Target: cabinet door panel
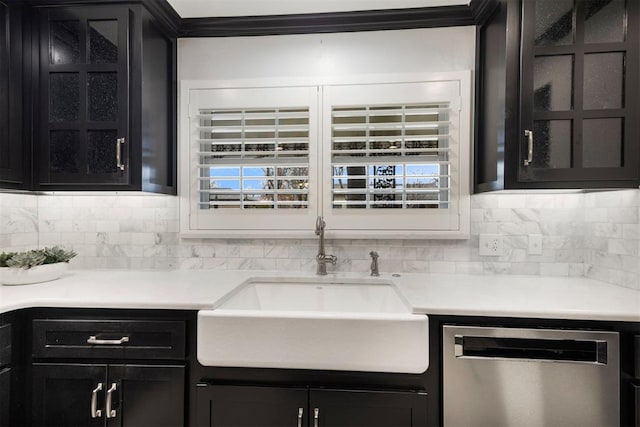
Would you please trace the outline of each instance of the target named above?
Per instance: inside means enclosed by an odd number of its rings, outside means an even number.
[[[105,365],[61,364],[33,364],[33,373],[32,420],[34,426],[102,426],[104,422],[104,413],[99,417],[93,418],[91,412],[92,393],[100,383],[103,387],[101,392],[97,392],[98,409],[104,410],[104,388],[107,380],[106,376],[107,370]]]
[[[208,385],[203,384],[197,388],[197,416],[196,425],[201,426],[230,427],[258,427],[307,426],[307,416],[306,412],[308,396],[306,389],[296,388]]]
[[[600,2],[575,2],[571,0],[535,0],[522,2],[521,97],[521,124],[518,137],[518,182],[526,187],[546,186],[587,188],[601,186],[608,180],[611,186],[628,186],[640,178],[638,132],[638,121],[634,119],[638,112],[638,25],[630,25],[640,20],[640,3],[615,0]],[[629,18],[629,25],[623,25],[625,15]]]
[[[184,396],[185,368],[181,366],[116,365],[109,365],[109,378],[107,391],[116,383],[112,408],[116,410],[115,417],[108,420],[108,427],[122,426],[151,427],[178,427],[184,425]]]
[[[110,6],[83,7],[79,6],[44,10],[40,25],[40,88],[40,119],[41,124],[37,146],[40,162],[38,181],[41,186],[62,184],[66,185],[113,184],[125,186],[129,184],[129,48],[129,8]],[[120,138],[124,138],[125,144],[120,144]]]
[[[0,368],[11,363],[12,353],[12,328],[11,324],[0,325]]]
[[[0,186],[4,188],[13,188],[26,189],[28,185],[28,170],[29,164],[25,158],[28,152],[28,144],[23,142],[23,125],[22,121],[23,95],[23,62],[22,39],[23,31],[22,24],[24,8],[19,4],[5,5],[9,2],[0,2]]]
[[[322,427],[410,427],[425,426],[427,422],[427,395],[423,393],[399,392],[326,390],[312,389],[310,393],[310,414],[313,426],[317,410],[318,425]]]

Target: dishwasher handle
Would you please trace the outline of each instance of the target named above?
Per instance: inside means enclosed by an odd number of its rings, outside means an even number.
[[[454,335],[454,354],[456,358],[493,359],[506,359],[573,362],[582,363],[607,364],[608,342],[600,340],[553,339],[480,336]]]

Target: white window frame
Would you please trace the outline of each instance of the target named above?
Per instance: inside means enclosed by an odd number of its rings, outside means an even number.
[[[179,149],[180,203],[180,235],[185,238],[314,238],[314,227],[316,216],[325,216],[327,238],[398,238],[407,239],[442,238],[465,239],[469,237],[470,227],[471,113],[471,71],[454,71],[440,73],[384,75],[369,75],[342,77],[245,80],[240,81],[212,81],[190,80],[180,81]],[[234,210],[233,220],[229,222],[221,217],[206,219],[208,210],[198,213],[197,174],[191,166],[198,163],[194,154],[193,133],[190,116],[195,114],[190,103],[194,93],[200,90],[278,88],[320,87],[324,90],[342,85],[379,84],[407,84],[424,82],[457,82],[458,99],[451,104],[459,108],[454,137],[459,145],[459,152],[450,160],[457,162],[458,175],[456,181],[458,197],[447,209],[395,209],[367,210],[370,218],[363,217],[362,209],[342,210],[351,212],[331,212],[330,182],[331,178],[331,135],[326,128],[331,126],[329,105],[323,105],[323,96],[318,97],[316,108],[319,123],[312,125],[312,113],[310,108],[310,127],[314,126],[309,142],[310,182],[309,207],[305,209],[276,209]],[[286,107],[266,98],[264,105],[250,105],[245,108],[259,108]],[[399,223],[401,227],[389,228],[389,223]],[[215,108],[224,108],[222,103]],[[229,104],[230,108],[238,106]]]
[[[199,107],[210,106],[220,109],[262,109],[294,107],[309,107],[309,188],[316,188],[318,184],[317,138],[318,134],[318,101],[317,86],[302,87],[204,88],[192,88],[188,90],[188,122],[183,130],[189,135],[182,134],[188,150],[182,152],[189,160],[188,164],[184,164],[184,170],[189,166],[188,175],[182,174],[182,183],[187,183],[188,187],[182,187],[183,195],[187,195],[188,200],[181,196],[181,220],[188,220],[188,224],[181,223],[181,231],[207,232],[220,236],[247,237],[294,231],[305,231],[310,223],[315,221],[318,209],[318,199],[316,194],[309,194],[307,209],[199,209],[196,205],[200,198],[198,168],[192,167],[199,163],[199,144],[195,141],[200,138],[194,124],[198,119]]]

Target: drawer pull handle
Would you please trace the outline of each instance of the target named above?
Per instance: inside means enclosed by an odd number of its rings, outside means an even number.
[[[117,138],[116,147],[116,166],[120,171],[124,171],[125,169],[125,165],[123,161],[122,160],[122,147],[125,143],[125,138]]]
[[[527,157],[524,161],[524,166],[528,166],[532,164],[533,160],[534,138],[534,134],[532,130],[525,130],[524,133],[527,138]]]
[[[117,387],[116,383],[112,383],[111,387],[107,390],[106,407],[106,417],[108,418],[112,418],[116,417],[117,414],[115,409],[112,409],[113,398],[113,394]]]
[[[319,412],[320,412],[319,408],[314,408],[314,427],[319,427]]]
[[[100,418],[102,415],[102,411],[98,409],[97,408],[97,404],[98,392],[102,390],[103,389],[103,385],[102,383],[98,383],[95,389],[93,389],[91,399],[91,417],[94,418]]]
[[[110,340],[97,339],[97,337],[95,336],[90,336],[87,340],[88,345],[89,344],[102,345],[120,345],[129,342],[129,337],[127,336],[121,337],[120,339]]]

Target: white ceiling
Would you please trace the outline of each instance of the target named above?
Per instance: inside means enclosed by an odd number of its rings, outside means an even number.
[[[468,5],[470,0],[167,0],[182,18],[187,18],[273,15],[315,13],[391,9],[460,5]]]

